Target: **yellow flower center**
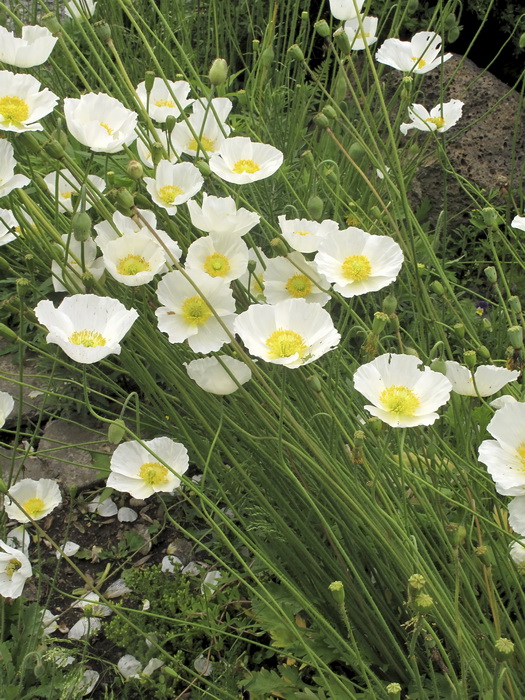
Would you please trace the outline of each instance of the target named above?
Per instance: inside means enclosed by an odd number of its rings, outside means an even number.
[[[232,169],[235,173],[239,174],[244,173],[249,173],[251,174],[259,171],[260,169],[259,165],[251,159],[241,159],[235,163]]]
[[[142,465],[139,470],[139,477],[149,486],[158,486],[167,482],[169,477],[169,473],[167,468],[158,462],[149,462]]]
[[[215,142],[207,137],[201,136],[199,140],[195,139],[191,139],[187,147],[189,151],[190,150],[197,151],[197,149],[204,150],[208,152],[215,152]]]
[[[5,96],[0,98],[0,115],[2,118],[2,123],[7,126],[13,124],[18,125],[28,119],[29,115],[29,107],[26,101],[17,96]]]
[[[294,233],[301,236],[310,235],[314,232],[308,231],[294,231]]]
[[[356,33],[356,38],[363,39],[370,37],[370,33],[362,31],[360,28]]]
[[[74,192],[70,191],[66,191],[68,192],[64,192],[60,193],[60,197],[64,198],[65,199],[71,199],[72,193]]]
[[[158,197],[165,203],[169,205],[173,204],[174,200],[180,195],[183,194],[183,190],[176,186],[168,185],[161,188],[158,192]]]
[[[40,498],[36,497],[32,497],[27,500],[21,504],[23,509],[32,519],[36,520],[40,518],[44,514],[45,508],[45,502]]]
[[[164,99],[160,99],[154,102],[155,106],[160,107],[164,107],[173,108],[175,107],[175,103],[171,100]]]
[[[312,284],[309,278],[303,274],[297,274],[289,278],[285,286],[286,290],[292,297],[299,298],[303,298],[309,295],[312,288]]]
[[[130,254],[120,259],[119,260],[116,269],[118,273],[122,275],[133,276],[143,271],[147,271],[151,269],[148,261],[143,256]]]
[[[422,58],[414,57],[413,55],[412,60],[415,62],[417,62],[415,68],[420,69],[427,65],[427,62]]]
[[[208,274],[213,277],[224,276],[230,271],[231,267],[229,260],[225,255],[218,253],[214,253],[207,257],[204,263],[204,268],[207,273]]]
[[[184,301],[181,308],[183,317],[186,322],[191,325],[198,326],[202,325],[208,320],[212,313],[208,306],[201,297],[196,295],[188,298]]]
[[[344,277],[355,282],[360,282],[369,278],[372,270],[371,264],[368,257],[364,255],[351,255],[345,259],[342,265],[342,270]]]
[[[392,413],[401,416],[413,416],[420,403],[419,399],[411,389],[405,386],[392,385],[381,392],[379,399],[384,408]]]
[[[430,117],[425,120],[426,122],[430,122],[434,124],[435,125],[437,129],[442,128],[445,124],[445,119],[441,116],[437,116],[439,117]]]
[[[99,333],[95,331],[84,329],[86,330],[76,331],[69,337],[69,342],[86,347],[106,346],[106,339]]]
[[[105,129],[107,131],[108,135],[111,135],[114,131],[107,123],[99,122],[99,125]]]
[[[14,573],[22,567],[22,563],[17,559],[13,558],[8,561],[5,571],[5,573],[10,580],[13,577]]]
[[[308,352],[308,347],[303,337],[294,331],[285,329],[277,329],[266,339],[265,343],[269,350],[269,359],[286,358],[298,354],[299,358],[303,358]]]
[[[520,459],[522,466],[522,470],[525,471],[525,442],[522,442],[517,449],[518,458]]]

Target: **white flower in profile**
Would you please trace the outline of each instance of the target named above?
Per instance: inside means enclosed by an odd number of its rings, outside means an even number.
[[[30,546],[32,541],[31,536],[25,525],[20,525],[12,529],[7,533],[6,540],[7,545],[21,550],[28,558],[29,556]]]
[[[337,346],[340,340],[340,335],[335,328],[329,313],[316,303],[308,303],[303,299],[292,298],[274,305],[252,305],[235,320],[234,328],[251,354],[261,358],[265,361],[286,366],[293,369],[314,361],[330,350]]]
[[[238,281],[249,294],[250,300],[261,301],[265,301],[265,284],[264,280],[266,269],[269,259],[259,247],[249,248],[249,262],[247,271]]]
[[[44,130],[39,120],[49,114],[54,109],[59,97],[45,88],[40,92],[40,82],[35,78],[27,74],[17,74],[7,71],[0,71],[0,130],[19,132]]]
[[[27,523],[33,520],[40,520],[51,512],[62,502],[59,486],[54,480],[48,479],[35,480],[27,478],[16,483],[8,489],[8,495],[5,500],[4,508],[9,518],[21,523]],[[15,505],[14,499],[20,505]]]
[[[525,231],[525,216],[520,216],[516,215],[511,222],[511,227],[520,230]]]
[[[396,38],[387,39],[378,50],[375,56],[377,61],[404,72],[411,72],[415,74],[423,74],[432,70],[451,58],[452,54],[448,53],[441,56],[441,37],[433,32],[423,31],[415,34],[410,41],[401,41]]]
[[[309,253],[317,251],[321,242],[328,234],[333,233],[339,230],[338,224],[334,221],[327,219],[320,222],[312,221],[305,219],[286,219],[286,215],[282,215],[277,218],[283,237],[292,248],[302,253]]]
[[[525,568],[525,538],[511,544],[509,551],[509,554],[515,565],[519,567],[520,569]]]
[[[446,369],[445,375],[452,382],[452,390],[460,395],[471,396],[479,395],[485,397],[492,395],[501,389],[507,384],[517,379],[520,373],[516,370],[510,370],[490,365],[479,365],[473,376],[468,368],[453,361],[445,361]]]
[[[525,536],[525,495],[515,496],[508,504],[509,518],[509,523],[515,532],[522,536]]]
[[[12,211],[0,208],[0,246],[6,245],[16,239],[19,234],[19,228],[18,223]],[[1,180],[0,185],[1,187]]]
[[[196,101],[193,108],[193,112],[186,121],[182,121],[175,125],[171,135],[174,145],[180,152],[194,157],[199,153],[213,154],[218,152],[231,130],[225,121],[232,107],[232,102],[227,98],[213,98],[209,107],[207,103]]]
[[[194,352],[207,353],[218,350],[231,339],[213,314],[209,304],[213,305],[213,309],[228,329],[232,329],[235,316],[235,300],[227,283],[220,277],[214,278],[195,269],[190,276],[200,290],[203,296],[199,294],[190,282],[178,271],[169,272],[163,277],[158,286],[157,294],[160,302],[163,306],[156,310],[159,330],[167,333],[170,343],[180,343],[187,340],[190,347]]]
[[[228,182],[236,184],[244,184],[257,181],[273,175],[280,167],[283,161],[283,153],[271,145],[255,142],[245,137],[233,137],[225,140],[221,146],[219,152],[212,155],[209,162],[209,166],[213,173]]]
[[[217,358],[215,357],[207,357],[194,360],[189,363],[184,363],[189,377],[202,389],[207,392],[217,395],[228,395],[238,390],[242,384],[244,384],[250,380],[252,375],[251,370],[245,363],[228,356],[223,355]]]
[[[172,138],[172,135],[162,131],[157,131],[157,143],[160,143],[164,149],[163,159],[171,163],[177,163],[179,160],[180,151],[176,148]],[[145,142],[140,135],[136,142],[137,153],[142,163],[153,170],[155,167],[152,156],[152,148],[150,143]]]
[[[26,581],[32,574],[32,568],[28,558],[23,552],[9,546],[0,539],[0,595],[7,598],[18,598],[22,592]]]
[[[65,98],[64,103],[64,113],[68,130],[75,139],[95,152],[112,153],[118,152],[135,141],[137,135],[135,131],[137,123],[137,114],[127,108],[115,98],[103,93],[87,93],[78,98]]]
[[[6,139],[0,139],[0,197],[4,197],[15,189],[24,187],[31,183],[30,179],[25,176],[19,174],[15,175],[14,171],[17,164],[14,154],[13,146]],[[2,209],[1,212],[6,212],[7,210]]]
[[[327,235],[320,244],[318,253],[315,258],[318,270],[328,280],[334,283],[334,290],[347,298],[366,293],[380,290],[395,280],[403,263],[403,254],[399,245],[391,237],[373,235],[353,226],[343,230]]]
[[[178,118],[187,106],[194,101],[187,98],[190,90],[190,84],[183,80],[175,81],[166,81],[159,77],[155,77],[151,91],[148,98],[145,82],[141,82],[137,87],[136,92],[140,101],[147,110],[150,117],[160,123],[164,123],[169,115]]]
[[[456,98],[448,102],[438,105],[432,109],[429,113],[423,105],[413,103],[408,109],[411,122],[400,124],[400,130],[405,136],[409,130],[414,129],[425,131],[435,131],[441,133],[445,132],[455,125],[462,116],[462,110],[464,103]]]
[[[191,277],[193,270],[202,271],[212,277],[220,277],[226,282],[230,282],[242,276],[247,270],[249,255],[249,249],[241,237],[233,236],[227,233],[212,233],[207,236],[202,237],[193,242],[188,249],[185,266],[187,272]]]
[[[193,164],[185,162],[174,164],[162,159],[157,167],[154,178],[144,177],[146,188],[154,203],[165,209],[168,214],[174,216],[177,211],[177,205],[184,203],[200,191],[204,182],[201,173]]]
[[[138,233],[126,235],[109,242],[102,248],[103,258],[106,269],[114,279],[123,284],[133,287],[149,283],[164,268],[166,261],[165,253],[158,243],[149,236]]]
[[[359,15],[365,0],[330,0],[330,11],[333,17],[340,20],[350,20],[355,18]]]
[[[361,19],[362,28],[360,27],[358,18],[356,17],[345,22],[344,28],[349,40],[351,50],[364,50],[367,45],[371,47],[377,40],[375,33],[377,31],[378,17],[368,16]]]
[[[68,234],[63,234],[61,238],[64,248],[65,259],[63,263],[53,259],[51,267],[53,287],[56,292],[76,292],[84,293],[85,286],[81,276],[86,272],[90,273],[97,282],[104,272],[104,263],[102,257],[96,258],[97,250],[96,244],[91,238],[81,243]]]
[[[97,0],[66,0],[64,12],[69,17],[77,19],[84,18],[88,18],[92,16],[96,10]]]
[[[497,410],[502,408],[507,405],[512,404],[518,403],[517,399],[510,395],[504,395],[490,402],[490,406]]]
[[[72,195],[79,195],[82,185],[67,168],[62,170],[50,173],[43,179],[46,184],[52,197],[58,201],[58,209],[62,212],[72,212],[73,208]],[[105,188],[105,182],[102,178],[92,175],[88,175],[85,179],[101,194]],[[91,189],[86,186],[86,204],[85,209],[88,211],[96,200],[93,196]]]
[[[234,198],[210,196],[203,192],[203,199],[201,207],[195,200],[190,200],[187,204],[192,223],[197,229],[210,233],[226,233],[232,236],[243,236],[251,230],[260,220],[260,215],[256,213],[243,208],[236,209]]]
[[[96,244],[103,250],[106,245],[110,242],[116,240],[121,236],[127,236],[137,234],[144,235],[150,237],[152,241],[161,242],[164,251],[169,251],[169,259],[179,260],[181,256],[182,252],[177,242],[171,238],[165,231],[158,229],[155,214],[149,210],[142,210],[138,209],[136,217],[132,218],[125,216],[119,212],[115,212],[111,222],[105,221],[95,225],[94,228],[97,233],[95,240]],[[154,230],[157,236],[150,230],[150,228]]]
[[[0,429],[5,423],[7,418],[13,410],[14,406],[14,399],[10,394],[6,392],[0,391]]]
[[[451,383],[445,376],[426,367],[420,369],[421,361],[416,357],[404,354],[391,354],[387,353],[376,358],[371,362],[360,366],[354,375],[354,387],[374,405],[364,405],[368,411],[392,427],[410,427],[433,424],[439,416],[435,411],[449,400]]]
[[[267,265],[265,275],[265,294],[268,304],[275,304],[290,298],[302,298],[309,303],[319,303],[322,307],[329,301],[330,295],[322,290],[330,286],[326,279],[318,273],[315,263],[307,261],[302,254],[294,251],[286,256],[269,259]]]
[[[133,498],[144,499],[158,492],[164,492],[171,493],[180,486],[180,476],[187,471],[189,464],[189,458],[186,448],[181,444],[167,437],[160,437],[149,441],[144,441],[143,445],[139,442],[134,440],[120,444],[116,449],[111,458],[110,467],[111,472],[107,481],[107,486],[122,492],[129,493]]]
[[[504,406],[496,412],[487,427],[488,432],[496,439],[483,441],[479,448],[479,461],[486,465],[488,471],[495,483],[495,487],[498,493],[507,496],[525,495],[525,404],[517,402]]]
[[[137,310],[129,310],[118,300],[107,297],[101,297],[91,294],[77,294],[64,299],[56,309],[50,300],[43,300],[38,303],[34,310],[39,322],[48,328],[49,333],[46,338],[47,342],[59,345],[68,356],[75,361],[86,364],[96,362],[111,354],[120,354],[121,350],[120,341],[129,330],[138,316]]]
[[[21,38],[15,37],[13,32],[9,31],[4,27],[0,25],[0,62],[21,68],[28,68],[40,65],[47,61],[58,39],[47,28],[38,26],[26,26],[22,27]]]

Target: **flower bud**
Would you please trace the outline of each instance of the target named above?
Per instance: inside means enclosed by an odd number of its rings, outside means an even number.
[[[34,258],[33,254],[29,253],[24,256],[24,259],[26,263],[28,270],[31,274],[34,272]]]
[[[520,349],[523,345],[523,330],[521,326],[513,326],[508,329],[508,334],[507,332],[508,338],[510,343],[514,349]]]
[[[349,37],[345,30],[341,27],[334,32],[333,38],[334,44],[338,47],[340,51],[346,55],[350,54],[351,51]]]
[[[278,255],[283,256],[287,255],[288,251],[287,247],[283,240],[279,237],[274,237],[270,242],[270,244],[274,250]]]
[[[149,70],[145,72],[145,89],[147,94],[151,93],[152,90],[154,85],[155,77],[156,77],[154,71]]]
[[[379,335],[384,329],[389,319],[388,315],[382,312],[374,312],[374,319],[372,325],[372,333]]]
[[[117,209],[122,212],[127,214],[134,205],[135,204],[133,195],[131,193],[127,188],[122,187],[117,190],[114,203]]]
[[[457,22],[455,15],[452,13],[448,13],[445,17],[444,21],[444,25],[445,29],[449,30],[456,26]]]
[[[115,187],[116,177],[115,172],[112,170],[108,170],[106,173],[106,178],[107,184],[110,189]]]
[[[385,297],[382,303],[382,309],[384,313],[390,316],[396,312],[397,306],[397,300],[395,296],[391,293]]]
[[[324,20],[320,20],[314,23],[314,29],[319,36],[326,38],[330,36],[330,29],[328,23]]]
[[[347,91],[347,82],[344,69],[340,68],[333,85],[333,95],[334,99],[337,103],[341,103],[345,99]]]
[[[109,24],[103,20],[100,20],[94,23],[94,28],[98,37],[103,43],[108,44],[111,40],[111,28]]]
[[[322,393],[322,385],[318,375],[314,373],[308,377],[307,376],[307,381],[310,388],[317,394]]]
[[[126,432],[125,422],[119,418],[110,423],[108,430],[108,441],[113,444],[119,444],[122,440]]]
[[[301,16],[300,18],[302,22],[309,22],[310,19],[308,11],[303,11],[301,12]]]
[[[126,170],[127,174],[131,179],[136,180],[140,180],[143,176],[144,172],[141,163],[136,160],[130,160],[127,165]]]
[[[392,333],[396,333],[400,328],[400,324],[398,316],[396,314],[392,314],[389,319],[389,331]]]
[[[287,54],[290,58],[298,62],[304,61],[304,54],[302,50],[298,44],[294,44],[288,48]]]
[[[484,317],[481,322],[481,330],[484,332],[492,332],[493,328],[491,322],[488,318]]]
[[[522,308],[520,300],[517,296],[511,296],[508,301],[509,301],[509,305],[510,309],[513,313],[520,313],[522,310]]]
[[[316,126],[320,128],[325,128],[329,127],[330,123],[330,121],[326,115],[322,113],[317,113],[313,118],[313,120]]]
[[[434,280],[430,285],[430,287],[431,291],[440,296],[444,296],[444,288],[442,284],[438,280]]]
[[[312,195],[309,199],[307,203],[307,210],[309,214],[314,220],[318,220],[322,217],[324,206],[323,200],[317,195]]]
[[[175,117],[171,114],[167,116],[167,117],[164,124],[164,130],[167,134],[171,134],[175,126],[176,122],[176,121]]]
[[[18,335],[4,324],[0,322],[0,337],[2,337],[8,340],[13,341],[17,341],[18,339]]]
[[[340,581],[334,581],[328,587],[330,591],[335,602],[340,605],[344,604],[345,596],[344,584]]]
[[[211,175],[211,169],[207,161],[200,159],[194,163],[195,165],[198,169],[203,177],[207,177]]]
[[[219,86],[225,83],[227,79],[228,71],[228,65],[225,59],[221,58],[216,58],[213,62],[210,68],[208,76],[211,84],[215,86]]]
[[[407,13],[412,14],[417,11],[417,10],[419,6],[419,0],[408,0],[407,5]]]
[[[81,277],[83,283],[86,291],[86,293],[92,293],[95,285],[95,279],[92,273],[88,270],[86,270]]]
[[[17,140],[19,140],[27,150],[36,155],[40,154],[42,150],[42,145],[37,139],[33,133],[27,132],[23,132],[17,135]]]
[[[90,238],[92,225],[91,217],[85,212],[77,212],[72,219],[72,230],[75,240],[82,242],[87,240]]]
[[[49,155],[53,158],[59,160],[63,158],[66,154],[64,149],[58,140],[52,139],[43,145],[43,150]]]
[[[479,545],[481,546],[476,547],[474,551],[476,555],[485,566],[490,566],[494,565],[494,557],[492,551],[488,546],[484,545]]]
[[[134,207],[141,209],[148,209],[151,205],[151,201],[144,195],[138,192],[134,194]]]
[[[163,155],[163,148],[162,144],[158,142],[154,142],[151,146],[150,153],[151,151],[151,158],[154,166],[158,165],[162,159]]]
[[[275,56],[273,47],[269,46],[261,53],[260,60],[262,66],[266,68],[270,67],[274,60]]]
[[[523,50],[525,47],[525,32],[520,35],[520,36],[518,44],[520,50]]]
[[[255,274],[257,265],[257,262],[254,260],[250,260],[249,259],[247,269],[248,267],[248,271],[251,275]]]
[[[404,353],[419,358],[419,354],[417,350],[414,348],[410,346],[405,345],[404,348]]]
[[[447,33],[447,43],[451,44],[455,42],[459,38],[460,34],[460,27],[458,26],[453,26]]]
[[[501,637],[495,643],[494,647],[496,659],[500,662],[509,660],[512,656],[514,654],[515,646],[513,642],[507,638]]]
[[[368,424],[375,436],[379,437],[383,433],[385,428],[383,423],[378,417],[373,417],[368,420]]]
[[[464,339],[465,335],[465,327],[463,323],[457,322],[459,323],[454,324],[452,328],[453,332],[457,339],[461,340]]]
[[[464,363],[469,369],[473,369],[475,367],[477,359],[476,352],[477,351],[471,350],[466,350],[463,354]]]
[[[337,113],[335,109],[330,105],[326,105],[322,108],[321,112],[330,120],[333,120],[337,118]]]
[[[490,352],[486,346],[482,345],[480,345],[477,349],[477,354],[480,359],[486,361],[484,360],[489,360],[491,356]]]
[[[18,295],[22,299],[25,297],[29,287],[30,281],[26,278],[21,277],[16,280],[16,287]]]
[[[300,155],[300,157],[304,159],[307,164],[307,165],[312,166],[314,165],[314,157],[311,151],[307,150],[308,151],[303,151]]]
[[[495,267],[491,266],[484,268],[484,272],[488,280],[491,284],[493,284],[497,283],[497,273]]]
[[[246,107],[248,104],[248,97],[246,91],[243,89],[239,89],[235,94],[235,98],[236,96],[237,100],[241,107]]]
[[[348,149],[348,153],[352,160],[358,163],[363,160],[364,156],[366,155],[365,151],[362,146],[362,145],[357,142],[353,142]]]
[[[438,372],[444,375],[446,375],[446,365],[445,361],[441,358],[435,358],[430,364],[430,369],[436,372]]]
[[[486,207],[481,210],[482,217],[484,222],[486,226],[491,227],[497,226],[500,221],[500,218],[496,210],[492,207]]]

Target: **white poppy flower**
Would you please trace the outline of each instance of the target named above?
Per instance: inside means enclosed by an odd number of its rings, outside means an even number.
[[[525,231],[525,216],[515,216],[511,222],[511,227],[520,230]]]
[[[198,169],[192,164],[187,162],[174,164],[162,159],[157,167],[154,178],[145,177],[144,182],[153,202],[165,209],[169,215],[175,216],[177,209],[177,205],[182,204],[199,192],[203,184],[203,178]]]
[[[417,129],[423,131],[435,131],[441,133],[446,131],[456,124],[462,115],[463,101],[454,99],[448,102],[438,105],[428,112],[425,107],[419,104],[413,104],[408,109],[411,122],[401,124],[400,129],[405,136],[410,129]]]
[[[268,304],[275,304],[290,298],[302,298],[309,303],[318,303],[323,307],[329,300],[331,296],[322,290],[330,286],[326,279],[318,272],[315,264],[307,261],[300,252],[292,252],[286,256],[269,259],[267,265],[265,275],[265,294]]]
[[[46,184],[52,197],[57,199],[59,211],[64,212],[72,212],[73,208],[72,195],[79,195],[82,185],[68,169],[64,169],[59,171],[50,173],[43,179]],[[93,187],[101,193],[105,190],[105,182],[102,178],[92,175],[88,175],[86,179],[90,182]],[[85,209],[89,210],[94,202],[93,196],[90,189],[86,187],[86,204]]]
[[[120,444],[111,457],[110,468],[111,472],[106,485],[119,491],[131,494],[135,498],[144,499],[158,492],[164,492],[171,493],[180,486],[180,476],[187,471],[189,464],[187,449],[180,443],[175,442],[166,436],[143,442],[151,452],[137,441],[131,441]],[[162,460],[167,466],[157,460]]]
[[[162,158],[172,163],[178,163],[180,152],[175,145],[171,134],[166,133],[158,130],[157,135],[158,142],[163,146],[165,153]],[[139,136],[136,142],[137,153],[141,162],[149,168],[154,169],[153,157],[152,159],[151,145],[147,143]]]
[[[0,392],[0,429],[5,423],[7,418],[13,410],[14,406],[14,399],[9,393],[5,392]]]
[[[17,74],[7,71],[0,71],[0,130],[17,132],[32,131],[40,131],[44,129],[39,121],[53,110],[59,98],[46,88],[40,92],[40,82],[35,78],[27,74]]]
[[[350,20],[357,17],[361,10],[365,0],[330,0],[330,11],[333,17],[340,20]]]
[[[194,352],[207,353],[217,351],[231,339],[218,322],[207,303],[196,291],[192,284],[178,270],[166,274],[159,283],[157,293],[160,303],[164,305],[156,311],[159,329],[168,334],[170,343],[180,343],[187,340],[190,347]],[[235,302],[232,292],[226,282],[220,277],[214,278],[195,269],[190,276],[205,298],[212,305],[215,312],[226,326],[231,330],[235,316]]]
[[[318,271],[334,284],[334,290],[347,298],[382,289],[396,279],[403,263],[403,254],[399,245],[391,237],[373,235],[353,226],[326,236],[319,246],[319,251],[315,258]]]
[[[420,74],[427,73],[452,57],[450,53],[441,56],[441,37],[433,32],[423,31],[415,34],[410,41],[401,41],[396,38],[387,39],[378,50],[375,57],[378,62],[388,65],[398,70]]]
[[[145,82],[141,82],[137,87],[136,92],[139,99],[147,110],[150,117],[160,123],[164,123],[169,115],[178,118],[187,106],[194,101],[187,98],[190,90],[190,86],[187,82],[182,80],[176,81],[166,81],[159,77],[155,77],[148,99]]]
[[[250,298],[259,302],[265,302],[264,289],[264,278],[266,269],[269,259],[258,246],[254,249],[250,248],[249,253],[249,262],[255,263],[254,270],[248,270],[238,281],[249,293]]]
[[[521,567],[525,566],[525,539],[521,540],[513,543],[509,550],[509,554],[513,561],[516,565]]]
[[[21,68],[28,68],[40,65],[47,61],[58,39],[47,28],[38,26],[26,26],[22,27],[21,38],[15,37],[13,32],[8,31],[5,27],[0,26],[0,62]]]
[[[354,387],[374,405],[364,405],[368,411],[392,427],[410,427],[433,424],[439,415],[434,411],[448,401],[451,389],[451,383],[445,376],[426,367],[422,371],[419,367],[423,363],[416,357],[404,354],[391,354],[387,353],[376,358],[371,362],[360,366],[354,375]]]
[[[31,535],[24,525],[20,525],[17,527],[12,529],[7,533],[6,540],[7,545],[20,550],[29,558],[29,551],[31,543]]]
[[[12,211],[0,208],[0,246],[5,245],[16,239],[19,234],[19,228],[18,223]],[[0,188],[2,183],[0,179]],[[0,147],[2,142],[0,140]]]
[[[22,592],[26,581],[32,574],[32,568],[28,558],[23,552],[9,546],[0,540],[0,595],[9,598],[18,598]]]
[[[111,353],[120,354],[121,349],[120,342],[138,317],[138,313],[133,309],[127,310],[123,304],[116,299],[88,294],[80,294],[65,298],[56,309],[50,300],[41,300],[34,310],[39,322],[50,330],[45,341],[59,345],[68,356],[75,361],[87,364],[99,361]]]
[[[214,357],[207,357],[194,360],[189,363],[184,363],[189,377],[203,390],[218,395],[228,395],[238,390],[240,385],[249,381],[252,375],[251,371],[245,363],[228,356],[223,355],[218,359]]]
[[[375,33],[377,31],[378,17],[366,16],[361,18],[362,30],[359,25],[359,21],[356,17],[345,22],[344,28],[349,40],[351,50],[364,50],[367,45],[371,47],[377,40]]]
[[[510,501],[508,506],[509,516],[509,523],[515,532],[522,536],[525,536],[525,496],[521,495],[514,498]]]
[[[286,219],[285,215],[280,215],[278,219],[279,224],[283,237],[292,248],[302,253],[309,253],[317,251],[321,242],[326,236],[339,230],[338,224],[334,221],[327,219],[320,222],[312,221],[305,219]]]
[[[19,174],[15,175],[14,171],[17,164],[14,154],[13,145],[4,139],[0,139],[0,197],[4,197],[15,189],[26,187],[31,182],[29,178]],[[8,222],[6,218],[8,210],[0,209],[0,225],[5,228]],[[9,212],[11,215],[10,223],[14,216]],[[0,99],[0,111],[1,109],[1,97]]]
[[[64,13],[71,18],[79,18],[90,17],[94,14],[98,0],[66,0],[66,5],[64,8]]]
[[[330,314],[317,303],[308,303],[303,299],[293,298],[274,305],[252,305],[237,317],[234,324],[235,332],[240,336],[250,353],[266,361],[294,368],[310,363],[338,345],[340,337],[334,326]]]
[[[100,630],[102,626],[101,620],[97,617],[82,617],[71,627],[67,635],[68,639],[79,640],[91,636]]]
[[[517,403],[517,399],[510,395],[504,395],[490,402],[490,406],[497,410],[502,409],[505,405]]]
[[[52,261],[51,269],[54,291],[59,292],[72,291],[84,293],[85,287],[82,276],[85,272],[89,272],[97,282],[104,272],[104,263],[102,257],[96,258],[97,248],[96,244],[91,238],[81,243],[68,234],[63,234],[61,238],[64,246],[64,253],[67,249],[67,260],[60,264],[56,259]],[[82,259],[84,263],[84,269],[81,264]]]
[[[516,380],[519,376],[519,371],[502,368],[489,365],[482,365],[477,368],[474,374],[474,380],[469,369],[453,361],[445,361],[446,369],[445,374],[452,384],[452,390],[460,395],[471,396],[475,396],[479,394],[482,397],[487,397],[497,392],[510,382]]]
[[[166,259],[165,253],[158,243],[149,236],[140,234],[124,235],[106,244],[102,249],[104,263],[107,270],[114,279],[123,284],[134,287],[149,283],[165,265]]]
[[[203,192],[203,199],[201,207],[195,200],[189,200],[187,204],[192,223],[197,229],[210,233],[226,233],[232,236],[243,236],[251,230],[260,220],[260,215],[243,208],[236,209],[234,198],[210,196]]]
[[[27,523],[33,520],[39,520],[46,516],[56,508],[62,502],[59,486],[54,480],[48,479],[35,480],[27,478],[21,480],[8,489],[8,496],[5,500],[4,508],[9,518],[17,521],[21,523]],[[16,500],[20,505],[20,509],[11,499],[11,498]]]
[[[230,282],[242,276],[247,270],[249,255],[248,248],[241,237],[233,236],[227,233],[212,233],[195,241],[188,248],[185,266],[186,270],[191,277],[193,270],[199,270],[214,278],[219,276],[226,282]]]
[[[487,427],[488,432],[496,439],[483,441],[479,448],[479,461],[486,465],[488,471],[495,483],[495,487],[498,493],[507,496],[525,495],[525,404],[516,402],[504,406],[496,412]]]
[[[227,98],[214,98],[211,103],[212,107],[207,108],[207,104],[198,101],[194,102],[193,113],[186,121],[182,121],[175,125],[171,135],[173,143],[179,152],[194,156],[198,153],[202,154],[204,152],[208,154],[217,153],[230,132],[230,127],[224,123],[232,107],[232,102]]]
[[[64,113],[68,130],[75,139],[95,152],[114,153],[123,150],[124,146],[129,146],[137,137],[135,130],[137,123],[137,114],[127,108],[116,99],[104,93],[87,93],[78,98],[65,98],[64,103]]]
[[[212,155],[209,162],[209,166],[213,173],[228,182],[236,184],[244,184],[257,181],[273,175],[280,167],[283,161],[283,153],[271,145],[255,142],[245,137],[233,137],[225,140],[221,146],[219,152]]]

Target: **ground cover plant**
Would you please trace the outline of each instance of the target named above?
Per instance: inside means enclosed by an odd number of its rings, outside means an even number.
[[[447,1],[419,8],[413,0],[394,5],[354,0],[264,2],[71,0],[64,2],[0,2],[0,266],[2,270],[0,335],[19,372],[12,392],[0,392],[3,482],[0,530],[0,662],[3,698],[456,698],[520,698],[524,696],[525,424],[523,381],[524,210],[521,111],[507,140],[514,146],[505,187],[481,188],[452,167],[450,145],[473,125],[466,118],[473,83],[461,94],[450,94],[447,45],[461,29],[461,5]],[[59,454],[64,442],[44,440],[45,427],[57,420],[92,431],[90,486],[27,474],[38,455]],[[417,186],[429,162],[440,164],[438,212]],[[439,75],[439,102],[424,101],[428,74]],[[464,193],[463,211],[448,211],[448,193],[454,186]],[[64,476],[78,464],[61,456]],[[27,360],[36,363],[36,381],[27,377]],[[507,91],[523,93],[523,75]],[[24,414],[28,390],[34,411]]]

